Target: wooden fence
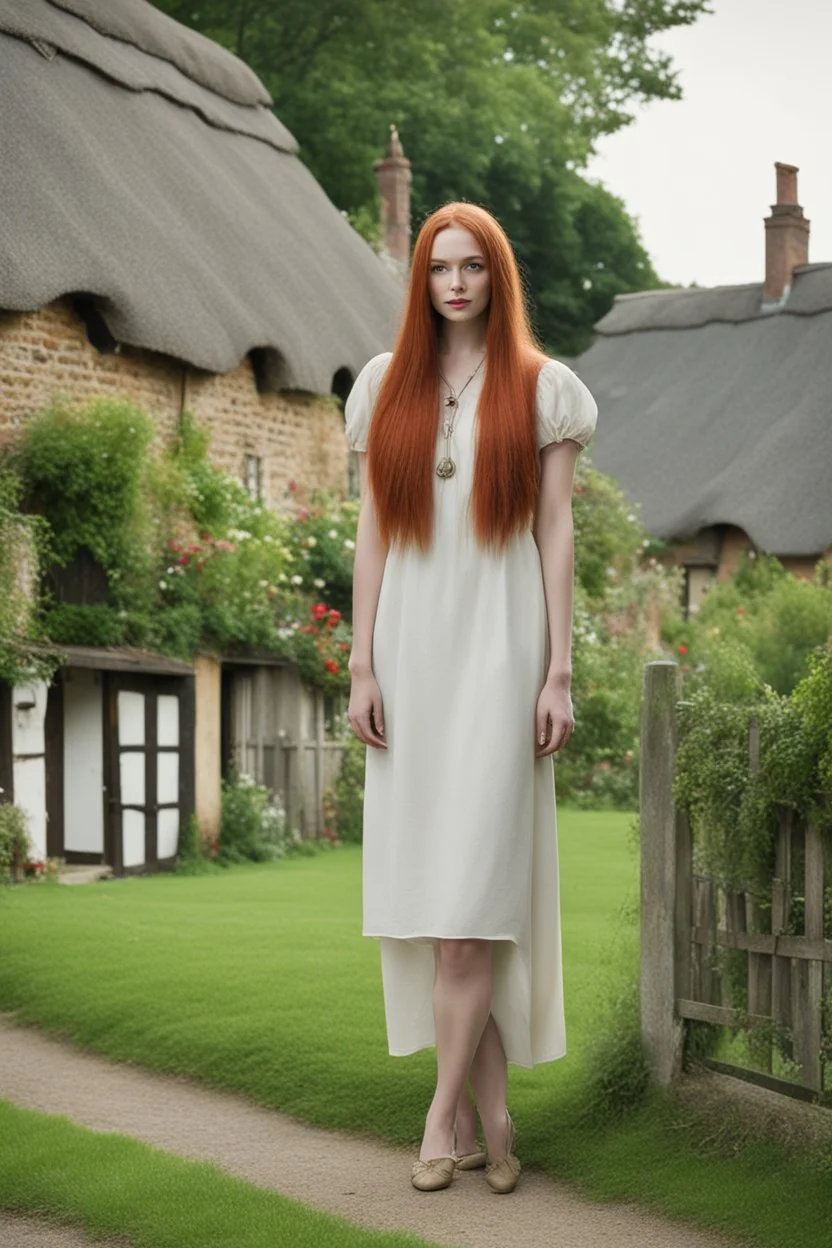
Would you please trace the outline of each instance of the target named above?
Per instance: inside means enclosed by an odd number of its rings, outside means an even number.
[[[713,1061],[709,1064],[780,1091],[820,1101],[832,1083],[832,1066],[827,1076],[824,1034],[825,1013],[832,988],[832,941],[824,937],[825,882],[830,867],[819,828],[797,819],[790,808],[780,809],[770,900],[723,888],[717,881],[696,871],[692,838],[687,815],[675,806],[672,793],[678,735],[677,712],[681,677],[675,662],[657,662],[646,665],[642,708],[640,778],[641,838],[641,976],[642,1032],[656,1081],[667,1084],[680,1073],[685,1019],[745,1030],[748,1039],[749,1065]],[[749,733],[749,769],[759,768],[759,724],[752,720]],[[725,974],[727,952],[732,959],[731,974]]]

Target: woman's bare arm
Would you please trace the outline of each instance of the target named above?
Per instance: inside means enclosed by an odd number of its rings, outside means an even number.
[[[387,546],[382,542],[378,530],[374,500],[368,482],[366,452],[358,452],[361,505],[357,529],[353,581],[353,643],[348,666],[352,677],[351,696],[348,717],[355,733],[363,741],[376,748],[387,748],[382,735],[384,731],[383,711],[380,691],[373,672],[372,655],[372,640],[380,592],[387,555]]]
[[[538,757],[555,752],[566,744],[574,727],[570,690],[572,673],[571,653],[574,573],[574,531],[572,509],[575,468],[579,451],[578,443],[570,439],[543,448],[541,452],[541,475],[538,504],[533,533],[540,555],[548,622],[550,656],[545,684],[538,701],[536,750]]]

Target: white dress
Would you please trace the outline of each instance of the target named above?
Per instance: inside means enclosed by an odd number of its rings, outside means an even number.
[[[565,1055],[554,766],[552,756],[535,759],[535,711],[548,666],[547,618],[540,558],[531,528],[521,533],[498,555],[480,550],[465,511],[473,480],[477,400],[484,380],[482,371],[461,396],[450,447],[457,473],[446,480],[434,475],[434,534],[430,551],[388,551],[373,634],[373,670],[382,695],[387,751],[367,747],[363,824],[363,932],[380,941],[389,1052],[401,1056],[435,1045],[432,999],[434,964],[432,938],[480,938],[495,941],[492,1010],[509,1062],[528,1067]],[[538,447],[570,437],[585,447],[594,432],[597,410],[590,392],[568,367],[551,359],[541,369],[537,389]],[[354,450],[365,451],[374,402],[391,354],[373,358],[357,377],[345,408],[347,442]],[[444,438],[437,415],[436,463],[444,453]]]

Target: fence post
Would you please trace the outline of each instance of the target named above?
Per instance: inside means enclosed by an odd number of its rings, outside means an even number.
[[[676,706],[680,689],[680,674],[676,662],[658,661],[645,665],[641,722],[640,777],[641,941],[641,1031],[654,1079],[661,1084],[669,1084],[681,1071],[683,1027],[675,1009],[677,960],[676,946],[678,873],[686,864],[678,858],[677,815],[673,795],[677,734]],[[685,902],[679,898],[679,911]]]

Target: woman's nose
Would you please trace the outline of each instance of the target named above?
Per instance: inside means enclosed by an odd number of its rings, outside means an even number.
[[[452,273],[451,282],[451,289],[456,290],[463,289],[464,285],[463,277],[461,272]]]

